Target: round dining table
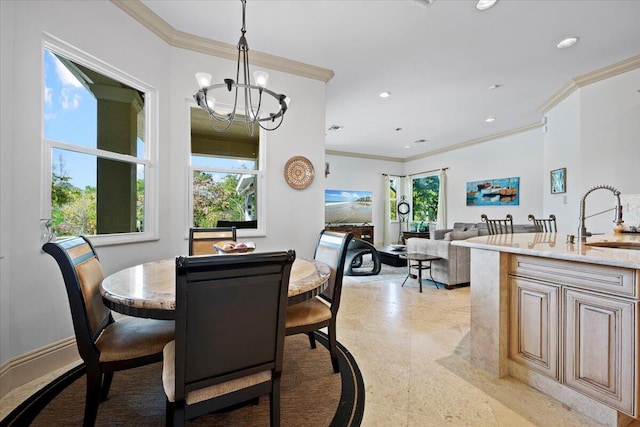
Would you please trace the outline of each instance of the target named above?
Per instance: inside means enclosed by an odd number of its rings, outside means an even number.
[[[103,279],[100,290],[104,304],[112,310],[124,314],[139,317],[169,320],[175,319],[175,278],[176,274],[175,259],[168,259],[138,265],[126,268],[110,275]],[[291,269],[288,291],[288,304],[292,305],[309,299],[319,294],[327,288],[331,270],[328,265],[319,261],[296,258]]]

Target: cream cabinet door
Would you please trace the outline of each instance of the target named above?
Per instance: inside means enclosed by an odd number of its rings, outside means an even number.
[[[559,380],[559,303],[560,287],[546,283],[522,278],[510,277],[510,307],[509,354],[511,359],[554,379]]]
[[[636,302],[593,294],[569,289],[565,289],[566,326],[565,337],[565,377],[564,381],[566,385],[632,416],[637,412],[634,394],[634,389],[637,379],[635,370],[636,362],[635,329]]]

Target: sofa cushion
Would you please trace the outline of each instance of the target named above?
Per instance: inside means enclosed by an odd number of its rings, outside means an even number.
[[[469,238],[478,236],[478,228],[464,231],[458,231],[454,230],[449,232],[444,235],[444,240],[448,241],[461,240],[465,240]]]
[[[453,230],[456,231],[466,231],[478,228],[478,224],[476,223],[470,223],[456,222],[455,224],[454,222]]]

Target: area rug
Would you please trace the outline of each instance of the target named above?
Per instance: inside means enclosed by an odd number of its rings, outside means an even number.
[[[324,333],[316,332],[316,338],[319,345],[315,350],[310,348],[307,336],[303,334],[286,337],[281,388],[281,425],[286,426],[359,426],[362,420],[365,399],[363,379],[356,362],[348,350],[338,342],[338,351],[340,374],[334,374],[328,351],[328,339]],[[115,373],[108,400],[100,404],[96,426],[161,426],[165,424],[165,396],[161,381],[162,363],[157,363],[143,367]],[[0,422],[1,426],[50,426],[54,425],[81,426],[83,419],[86,379],[84,367],[80,366],[71,370],[50,384],[21,405]],[[249,405],[233,410],[202,416],[187,423],[192,426],[269,426],[269,396],[262,396],[257,405]]]

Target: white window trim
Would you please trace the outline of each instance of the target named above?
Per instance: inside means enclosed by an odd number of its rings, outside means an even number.
[[[89,54],[47,33],[43,33],[41,52],[46,49],[50,50],[88,67],[104,75],[145,93],[145,152],[143,158],[90,148],[44,138],[44,108],[40,109],[42,132],[42,153],[41,218],[51,218],[51,187],[52,183],[51,156],[53,148],[57,148],[137,164],[145,164],[145,226],[143,232],[106,234],[91,236],[91,242],[96,246],[102,246],[153,240],[159,239],[158,222],[158,172],[156,167],[158,156],[158,122],[159,110],[157,89]],[[44,106],[44,84],[42,84],[40,105]],[[41,72],[44,73],[44,55],[41,54]],[[44,74],[41,81],[44,82]]]
[[[193,177],[194,171],[232,173],[253,174],[257,176],[258,184],[258,190],[256,196],[257,214],[257,220],[258,228],[254,229],[237,229],[236,233],[238,237],[265,237],[267,232],[265,208],[266,209],[266,192],[265,188],[266,160],[266,148],[267,132],[260,127],[259,144],[258,169],[254,170],[217,168],[207,167],[194,167],[191,163],[191,121],[190,108],[201,108],[192,100],[187,100],[186,116],[187,130],[186,141],[188,142],[185,146],[189,166],[188,171],[188,193],[187,220],[185,236],[188,240],[188,231],[193,225]],[[232,106],[220,105],[219,108],[231,110]],[[242,108],[239,104],[237,108]]]

